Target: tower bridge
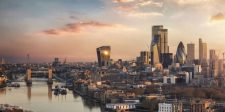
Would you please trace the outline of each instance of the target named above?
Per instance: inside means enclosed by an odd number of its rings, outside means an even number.
[[[53,79],[52,81],[53,76],[53,72],[52,68],[37,70],[33,70],[30,68],[28,68],[26,73],[25,80],[27,84],[28,85],[32,85],[32,77],[47,77],[48,78],[47,83],[48,84],[53,84]]]

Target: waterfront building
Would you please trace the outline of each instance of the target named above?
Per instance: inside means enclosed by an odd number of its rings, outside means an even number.
[[[132,110],[136,109],[136,104],[138,103],[108,103],[107,105],[106,103],[106,108],[107,110],[116,111],[125,111]]]
[[[111,47],[109,46],[102,46],[96,49],[97,53],[98,62],[98,66],[101,67],[105,66],[106,67],[110,65],[110,59]]]
[[[7,86],[6,85],[5,86],[7,78],[5,75],[0,75],[0,88],[3,87]]]

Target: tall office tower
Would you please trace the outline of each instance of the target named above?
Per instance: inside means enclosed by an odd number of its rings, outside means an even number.
[[[150,52],[152,57],[152,55],[153,49],[152,49],[155,44],[157,45],[158,52],[160,63],[163,63],[163,59],[164,60],[162,56],[163,53],[169,53],[168,38],[168,30],[163,28],[163,26],[162,25],[158,25],[156,26],[152,26],[152,36],[151,47]],[[154,62],[154,57],[153,60]]]
[[[187,62],[189,63],[193,63],[193,62],[195,58],[195,44],[193,43],[188,43],[187,46]]]
[[[210,50],[210,55],[209,53],[210,57],[209,64],[209,69],[210,77],[217,77],[218,75],[218,66],[219,68],[218,64],[219,66],[218,60],[218,56],[216,55],[216,51],[214,50]]]
[[[223,59],[219,59],[218,64],[218,74],[222,76],[224,76],[224,68]]]
[[[199,61],[202,68],[202,70],[201,74],[207,77],[209,77],[209,66],[207,60],[207,43],[203,43],[202,39],[200,37],[199,40]]]
[[[141,63],[144,65],[148,65],[149,64],[149,60],[150,54],[148,51],[141,51],[140,56]]]
[[[203,62],[204,64],[206,60],[207,63],[207,43],[203,43],[201,37],[199,40],[199,60],[202,65]]]
[[[161,56],[163,60],[163,64],[162,62],[163,68],[168,68],[170,64],[171,65],[173,61],[173,54],[171,53],[163,53]]]
[[[111,47],[109,46],[102,46],[96,49],[97,53],[98,63],[99,67],[108,66],[110,65],[110,57]]]
[[[151,50],[152,50],[151,55],[151,64],[154,66],[158,64],[160,64],[159,56],[157,44],[153,44],[155,45],[152,45]]]
[[[180,42],[177,48],[177,51],[175,57],[175,61],[176,63],[180,63],[182,65],[186,63],[186,53],[185,48],[182,42]]]

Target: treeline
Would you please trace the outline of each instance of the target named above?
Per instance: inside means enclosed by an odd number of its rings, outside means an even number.
[[[217,100],[225,100],[225,89],[223,88],[206,88],[190,87],[174,87],[172,91],[171,90],[171,94],[176,94],[177,97],[184,97],[199,98],[211,98]]]

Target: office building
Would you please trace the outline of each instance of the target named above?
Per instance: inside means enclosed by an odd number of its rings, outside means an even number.
[[[106,67],[110,65],[110,57],[111,47],[109,46],[103,46],[101,47],[100,47],[96,49],[97,53],[98,63],[99,67],[101,67],[106,66]]]
[[[163,53],[162,55],[161,53],[162,61],[163,68],[168,68],[170,64],[171,65],[173,61],[173,54],[171,53]]]
[[[151,57],[151,64],[154,66],[158,64],[160,64],[159,56],[157,44],[152,45],[152,46],[151,50],[152,48]]]
[[[168,29],[164,29],[162,25],[157,25],[159,26],[152,26],[152,34],[151,49],[150,48],[151,57],[152,57],[152,54],[156,54],[157,53],[153,53],[153,49],[154,51],[153,46],[156,45],[157,45],[158,52],[160,63],[162,63],[163,59],[162,54],[167,53],[169,53],[168,38]],[[153,58],[150,59],[154,59],[152,60],[150,60],[154,62],[156,60]]]
[[[187,46],[187,62],[189,63],[193,63],[193,62],[195,58],[195,44],[193,43],[188,43]]]
[[[217,54],[216,56],[216,51],[212,49],[211,48],[210,52],[209,56],[210,54],[209,65],[209,69],[210,77],[217,77],[218,75],[219,63],[218,62],[219,60]]]
[[[202,67],[202,73],[201,74],[207,77],[209,77],[209,65],[207,59],[207,54],[208,56],[207,51],[207,43],[203,43],[202,39],[200,37],[199,42],[199,61]]]
[[[175,57],[175,62],[180,64],[181,65],[185,64],[186,62],[186,53],[185,48],[182,42],[180,42],[177,48],[177,51]]]
[[[202,39],[200,37],[199,42],[199,57],[200,63],[205,63],[206,60],[207,62],[207,43],[203,43]]]
[[[140,60],[142,65],[149,65],[149,61],[150,53],[147,51],[141,51],[140,54]]]
[[[190,64],[186,64],[181,67],[181,71],[184,71],[189,73],[192,77],[190,78],[194,79],[195,75],[198,75],[196,74],[201,73],[201,65]]]

